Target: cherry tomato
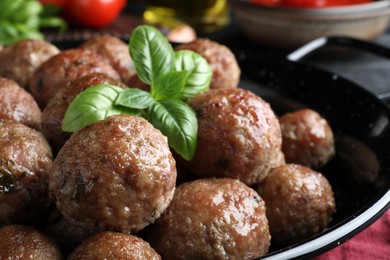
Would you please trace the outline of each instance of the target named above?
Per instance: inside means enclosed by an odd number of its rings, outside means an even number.
[[[104,27],[112,23],[123,9],[126,3],[126,0],[67,0],[66,10],[66,14],[72,21],[88,27],[95,28],[99,28]]]

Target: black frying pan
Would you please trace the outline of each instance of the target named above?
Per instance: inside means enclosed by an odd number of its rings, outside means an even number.
[[[386,94],[380,97],[366,90],[360,86],[336,74],[299,63],[300,59],[324,46],[332,45],[347,46],[361,49],[390,58],[390,50],[370,43],[348,38],[333,37],[317,39],[285,57],[276,56],[265,52],[261,53],[254,48],[243,48],[234,50],[243,73],[241,87],[250,89],[268,101],[276,113],[280,115],[286,112],[309,106],[326,118],[334,130],[336,143],[336,157],[321,170],[327,177],[335,192],[337,211],[327,230],[314,237],[288,248],[271,248],[270,253],[263,259],[274,259],[311,258],[333,248],[347,240],[370,225],[383,214],[390,205],[390,110],[386,102]]]
[[[390,150],[388,146],[390,142],[390,109],[386,103],[386,93],[380,97],[369,92],[362,87],[335,74],[303,64],[297,61],[326,45],[339,45],[357,48],[372,52],[390,58],[390,50],[376,45],[348,38],[322,38],[312,42],[287,56],[282,56],[253,47],[226,43],[235,53],[242,71],[241,87],[249,89],[269,102],[276,113],[280,115],[286,112],[306,107],[314,109],[327,119],[335,133],[337,156],[320,171],[325,174],[332,185],[335,195],[337,206],[337,211],[327,230],[307,240],[287,248],[271,248],[270,253],[262,259],[291,259],[295,258],[306,259],[311,258],[331,249],[347,240],[370,225],[384,213],[390,206]],[[80,46],[81,41],[73,41],[66,42],[53,42],[62,49]]]

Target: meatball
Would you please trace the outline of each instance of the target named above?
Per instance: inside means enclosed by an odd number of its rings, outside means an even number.
[[[191,50],[199,54],[205,58],[211,67],[213,75],[211,83],[209,88],[237,88],[239,81],[241,72],[236,59],[234,55],[229,48],[214,41],[207,39],[199,38],[191,42],[183,44],[176,46],[175,50]]]
[[[148,238],[153,248],[162,255],[163,259],[252,259],[267,254],[270,244],[270,237],[264,202],[256,192],[238,180],[227,178],[210,178],[208,179],[201,179],[179,185],[176,190],[174,197],[169,207],[150,229]]]
[[[9,224],[37,224],[50,204],[48,193],[48,173],[52,163],[52,155],[51,150],[44,136],[39,132],[15,121],[9,120],[0,120],[0,225]]]
[[[94,235],[86,240],[85,240],[68,256],[67,260],[88,259],[121,259],[146,260],[144,259],[153,260],[157,260],[161,259],[160,255],[145,241],[138,237],[132,235],[109,231],[104,231]]]
[[[41,111],[32,95],[14,81],[12,80],[0,77],[0,119],[11,119],[36,129],[40,129],[41,119]]]
[[[55,242],[42,233],[36,229],[32,227],[20,225],[9,225],[0,228],[0,259],[43,259],[48,260],[63,259],[60,251]]]
[[[85,49],[70,49],[61,52],[48,60],[39,66],[32,76],[29,89],[32,94],[41,108],[44,108],[51,97],[60,89],[64,87],[72,81],[78,78],[94,72],[98,72],[106,74],[115,79],[120,80],[118,73],[113,69],[111,65],[107,64],[101,56],[95,52]]]
[[[267,177],[256,189],[266,203],[268,220],[273,243],[284,246],[290,245],[299,242],[316,234],[324,230],[327,226],[335,209],[335,201],[332,188],[328,181],[322,174],[311,169],[305,166],[294,164],[287,164],[273,169]]]
[[[89,126],[72,135],[59,152],[53,163],[50,179],[50,195],[56,202],[57,207],[65,217],[71,219],[83,227],[95,230],[109,230],[127,233],[139,231],[157,219],[169,204],[173,196],[177,174],[174,160],[165,137],[144,118],[127,115],[116,115]]]
[[[284,158],[281,151],[282,139],[278,120],[268,104],[258,96],[247,90],[237,88],[233,89],[212,89],[194,97],[187,102],[195,110],[198,120],[198,143],[194,158],[188,162],[179,159],[183,169],[196,176],[209,177],[228,177],[237,178],[249,185],[259,182],[268,174],[269,170],[284,163]]]
[[[27,88],[32,75],[39,66],[50,58],[60,52],[58,48],[52,44],[43,40],[31,39],[17,41],[9,45],[0,52],[0,76],[11,79],[15,81],[24,88]]]
[[[135,67],[130,55],[128,45],[124,42],[118,38],[113,36],[108,35],[104,35],[87,41],[80,47],[83,48],[90,49],[90,50],[98,52],[106,61],[109,64],[117,71],[121,78],[123,82],[127,83],[131,77],[136,73]]]
[[[121,82],[112,78],[105,74],[99,73],[92,73],[70,82],[66,87],[60,89],[49,101],[42,113],[42,126],[41,130],[51,145],[54,152],[56,153],[70,137],[71,133],[63,132],[61,129],[61,125],[66,111],[70,104],[77,95],[84,90],[89,87],[103,83],[118,86],[125,88],[126,86]]]
[[[300,164],[307,166],[314,169],[318,169],[326,164],[335,154],[335,148],[333,134],[332,130],[327,121],[316,112],[310,109],[302,109],[297,111],[285,114],[279,118],[279,121],[282,133],[282,150],[285,156],[286,162]]]

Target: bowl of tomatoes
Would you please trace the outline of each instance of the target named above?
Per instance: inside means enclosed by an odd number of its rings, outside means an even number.
[[[382,34],[388,27],[390,14],[390,1],[384,0],[375,1],[373,0],[230,0],[231,9],[238,25],[244,34],[256,42],[277,48],[288,49],[294,49],[316,38],[326,36],[346,36],[360,39],[370,41],[374,40]]]

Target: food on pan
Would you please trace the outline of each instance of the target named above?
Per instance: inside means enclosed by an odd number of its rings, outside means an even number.
[[[94,38],[82,44],[81,48],[85,48],[94,51],[98,52],[106,61],[109,64],[117,71],[121,78],[124,83],[128,83],[129,79],[136,73],[135,69],[134,64],[129,53],[128,46],[125,42],[116,37],[108,35],[104,35],[99,37]]]
[[[53,56],[45,62],[40,65],[35,71],[29,85],[29,90],[32,94],[41,108],[42,110],[46,105],[52,96],[53,97],[57,91],[64,87],[72,81],[85,75],[95,72],[100,73],[104,73],[115,79],[120,80],[118,73],[113,69],[111,65],[107,64],[101,56],[95,52],[85,49],[70,49],[61,52]]]
[[[150,244],[137,236],[109,231],[105,231],[96,234],[85,240],[68,256],[67,260],[88,259],[122,259],[145,260],[145,259],[152,260],[160,260],[161,256],[149,245]]]
[[[66,111],[70,104],[77,95],[88,87],[104,83],[119,86],[123,88],[128,87],[120,81],[112,78],[106,74],[100,73],[91,73],[76,79],[63,88],[59,89],[50,100],[42,112],[42,123],[41,130],[42,132],[48,140],[52,148],[55,153],[63,146],[66,141],[70,137],[71,133],[63,132],[61,129],[61,125]]]
[[[284,163],[284,158],[281,150],[282,144],[282,138],[278,120],[268,103],[250,91],[239,88],[231,89],[211,89],[189,100],[188,104],[196,111],[198,122],[198,140],[197,149],[194,158],[188,162],[179,160],[183,167],[192,174],[201,177],[229,177],[236,178],[249,185],[262,181],[271,169]]]
[[[322,231],[327,227],[335,210],[335,200],[332,188],[328,181],[322,174],[311,169],[305,166],[294,164],[287,164],[273,169],[263,182],[259,184],[256,189],[265,202],[267,209],[267,217],[269,221],[269,226],[272,239],[272,243],[285,246],[297,243]]]
[[[279,119],[282,135],[282,149],[287,163],[295,163],[304,165],[314,169],[318,169],[324,166],[335,154],[335,148],[333,132],[327,121],[316,112],[310,109],[303,109],[284,114]]]
[[[42,259],[59,260],[63,259],[63,255],[55,242],[39,230],[35,228],[30,226],[18,225],[9,225],[0,227],[0,259]]]
[[[15,42],[6,46],[0,53],[0,76],[15,80],[22,88],[28,88],[29,82],[34,72],[41,64],[61,51],[54,45],[48,42],[41,40],[36,40],[28,39]]]
[[[152,246],[165,259],[252,259],[267,254],[270,244],[270,237],[264,202],[256,192],[238,180],[227,178],[207,178],[185,183],[178,186],[171,204],[163,214],[149,230],[149,239]]]
[[[213,75],[211,84],[209,88],[236,88],[238,85],[241,73],[241,71],[239,67],[236,59],[234,55],[229,48],[223,45],[211,40],[202,38],[199,38],[189,43],[179,44],[175,49],[178,50],[191,50],[199,54],[205,58],[210,65],[212,69]]]
[[[41,111],[32,95],[14,81],[6,78],[0,77],[0,119],[8,119],[16,121],[38,130],[40,128],[41,120]]]
[[[48,185],[49,173],[52,163],[52,155],[50,147],[43,135],[39,132],[20,123],[10,120],[0,120],[0,226],[7,224],[32,224],[40,222],[43,216],[51,203],[48,196]]]
[[[128,115],[117,115],[108,118],[81,130],[72,135],[59,152],[53,163],[50,173],[50,194],[60,212],[65,216],[81,226],[95,230],[110,230],[128,233],[139,231],[156,220],[170,203],[175,188],[176,172],[175,162],[169,149],[166,138],[146,120],[142,118]]]
[[[190,50],[175,50],[164,37],[149,27],[141,26],[131,38],[129,45],[130,54],[137,72],[128,82],[97,52],[80,48],[61,51],[40,65],[34,73],[29,88],[43,108],[41,133],[20,123],[9,120],[0,120],[0,226],[17,223],[34,225],[56,240],[65,257],[71,252],[72,260],[90,253],[95,256],[118,252],[115,246],[129,240],[136,242],[126,246],[141,246],[136,248],[159,259],[190,258],[222,258],[251,259],[266,255],[272,244],[289,245],[322,231],[329,222],[335,207],[332,190],[325,177],[309,168],[298,164],[286,164],[283,149],[283,117],[278,118],[265,100],[250,91],[238,88],[235,80],[241,72],[232,65],[233,71],[224,67],[235,63],[235,57],[220,61],[227,47],[200,38],[195,45],[209,50],[210,66],[202,55]],[[323,143],[314,138],[310,142],[320,146],[321,153],[310,154],[310,161],[328,163],[321,156],[327,152]],[[212,76],[226,87],[210,89],[213,62],[218,69]],[[284,213],[279,216],[275,206],[278,202]],[[307,119],[288,122],[291,126]],[[307,186],[306,190],[299,189],[299,182]],[[150,34],[157,36],[151,40],[144,36]],[[135,77],[143,86],[134,84]],[[321,120],[313,120],[317,127]],[[55,155],[53,165],[51,147]]]

